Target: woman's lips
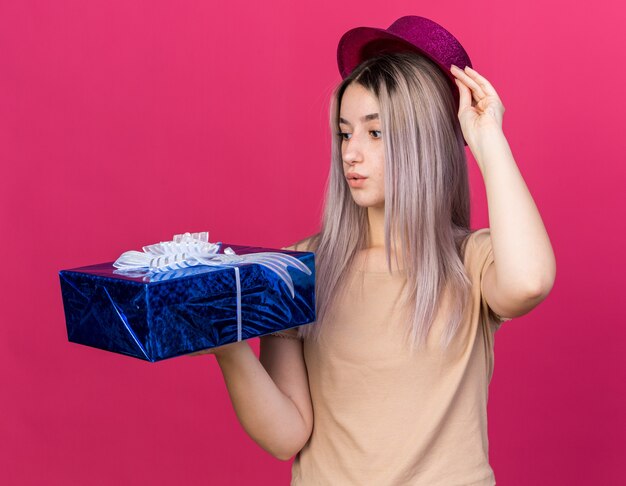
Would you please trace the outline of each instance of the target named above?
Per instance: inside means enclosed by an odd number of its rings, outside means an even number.
[[[348,178],[348,183],[350,187],[358,188],[363,186],[367,178],[363,177],[361,178]]]

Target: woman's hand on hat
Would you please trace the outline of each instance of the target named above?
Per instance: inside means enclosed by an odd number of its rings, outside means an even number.
[[[455,77],[455,81],[459,89],[460,95],[459,110],[458,115],[464,137],[471,149],[479,145],[482,137],[488,137],[493,134],[494,130],[502,131],[502,120],[505,109],[497,93],[489,81],[467,65],[464,71],[453,64],[450,70]]]

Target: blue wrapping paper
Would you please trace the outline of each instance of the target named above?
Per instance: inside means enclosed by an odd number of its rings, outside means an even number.
[[[276,273],[258,264],[242,263],[235,267],[195,266],[171,271],[148,277],[134,277],[117,273],[112,262],[59,271],[64,310],[69,341],[153,362],[235,342],[310,323],[315,321],[315,274],[314,253],[226,244],[222,247],[230,246],[238,255],[268,251],[286,253],[298,259],[312,271],[310,275],[293,267],[287,267],[293,282],[295,294],[293,298],[287,285]],[[241,321],[238,326],[236,267],[239,274],[240,308]]]

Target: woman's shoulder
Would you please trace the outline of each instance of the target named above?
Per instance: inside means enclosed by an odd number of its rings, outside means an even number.
[[[319,235],[319,233],[316,233],[292,244],[292,245],[281,248],[281,249],[295,251],[312,251],[312,247],[316,239]]]
[[[484,277],[489,266],[494,263],[494,256],[491,235],[491,231],[489,227],[473,230],[468,236],[466,245],[468,254],[465,259],[467,268],[473,281],[480,290],[481,302],[482,306],[487,312],[498,328],[501,323],[513,319],[500,316],[493,311],[489,306],[484,296]]]
[[[470,230],[462,241],[461,248],[461,255],[463,256],[463,260],[467,262],[469,258],[475,257],[475,249],[483,247],[491,242],[490,235],[490,228],[486,227],[487,228],[481,228]]]

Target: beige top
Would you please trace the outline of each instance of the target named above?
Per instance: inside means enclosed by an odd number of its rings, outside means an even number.
[[[465,311],[466,319],[446,352],[437,347],[443,324],[440,313],[429,334],[427,349],[415,350],[412,355],[401,336],[406,323],[399,316],[398,298],[407,278],[402,273],[370,272],[358,268],[351,271],[350,286],[331,313],[333,320],[326,322],[320,345],[305,339],[303,344],[314,414],[313,434],[292,463],[292,486],[331,485],[363,485],[493,486],[496,480],[488,458],[487,412],[488,388],[494,365],[494,333],[505,319],[495,315],[482,296],[482,275],[493,259],[489,227],[471,233],[467,243],[464,262],[472,287],[472,306]],[[295,328],[274,334],[297,339]],[[308,239],[287,249],[305,251]]]

